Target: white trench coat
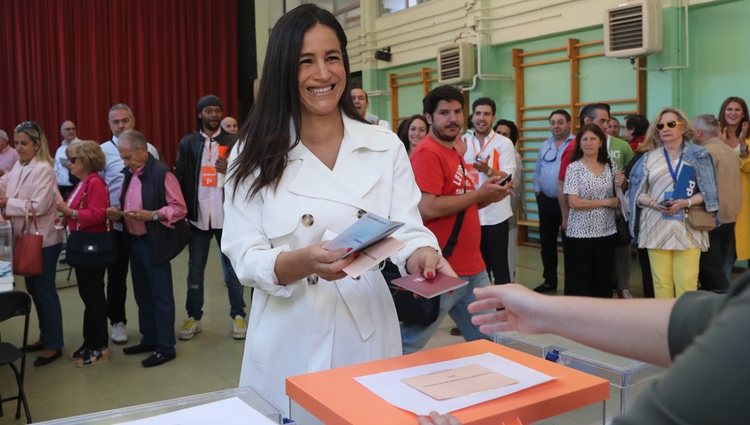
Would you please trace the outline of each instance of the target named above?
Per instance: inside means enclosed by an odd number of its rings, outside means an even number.
[[[395,134],[381,127],[362,123],[343,116],[345,133],[334,169],[330,170],[300,142],[290,153],[288,164],[276,191],[266,187],[251,199],[247,199],[249,183],[237,188],[237,196],[232,200],[232,186],[227,184],[222,250],[229,257],[240,282],[254,288],[239,386],[251,386],[288,414],[289,404],[285,392],[286,377],[402,354],[399,326],[391,295],[379,270],[369,270],[357,280],[348,277],[331,282],[320,279],[315,283],[306,278],[287,285],[278,285],[274,270],[276,257],[282,252],[302,248],[321,241],[326,229],[340,234],[365,211],[405,223],[393,236],[406,243],[406,247],[393,256],[392,260],[401,267],[416,249],[423,246],[439,247],[433,234],[423,226],[418,207],[421,194],[415,182],[406,151]]]

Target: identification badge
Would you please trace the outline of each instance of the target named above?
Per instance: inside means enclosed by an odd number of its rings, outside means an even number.
[[[201,166],[201,186],[208,187],[216,187],[218,180],[218,175],[215,166],[209,165]]]

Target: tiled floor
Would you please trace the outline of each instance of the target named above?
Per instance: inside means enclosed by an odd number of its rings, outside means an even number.
[[[121,346],[111,345],[112,358],[109,362],[86,369],[75,368],[70,361],[61,359],[45,367],[37,368],[29,364],[26,377],[26,388],[33,419],[40,421],[162,400],[234,387],[238,382],[244,342],[232,339],[230,335],[231,326],[225,287],[220,280],[221,274],[216,247],[213,246],[207,269],[205,313],[202,322],[204,331],[190,341],[177,341],[177,360],[152,369],[143,369],[139,362],[146,355],[126,356],[122,354]],[[58,289],[62,305],[66,346],[65,355],[79,346],[81,341],[82,304],[75,286]],[[531,288],[541,281],[539,251],[534,248],[520,247],[516,279]],[[172,261],[177,309],[176,328],[180,326],[184,318],[185,285],[187,256],[185,252]],[[441,346],[462,342],[462,338],[449,335],[452,322],[447,318],[427,347]],[[130,290],[128,294],[127,310],[129,319],[128,330],[132,342],[138,342],[136,306]],[[6,397],[16,391],[10,368],[0,368],[0,394]],[[17,421],[13,418],[16,403],[4,403],[3,408],[5,416],[0,418],[0,425],[25,423],[24,417]],[[634,260],[630,284],[636,297],[640,295],[640,273]],[[3,338],[13,342],[17,335],[16,330],[4,324],[0,326]],[[36,316],[32,315],[32,340],[37,338]],[[64,283],[68,272],[59,272],[58,283]]]

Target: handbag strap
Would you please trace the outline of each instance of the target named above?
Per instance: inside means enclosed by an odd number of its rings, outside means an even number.
[[[453,228],[446,244],[443,249],[443,256],[446,258],[450,257],[456,244],[457,244],[458,238],[462,225],[466,210],[465,209],[460,211],[457,215]]]
[[[32,201],[27,201],[26,213],[25,214],[24,224],[22,228],[21,234],[27,234],[31,233],[31,226],[33,225],[34,229],[34,233],[38,235],[39,234],[38,229],[36,218],[36,211],[31,202]],[[27,230],[27,224],[29,221],[29,216],[31,216],[31,225],[29,225]]]

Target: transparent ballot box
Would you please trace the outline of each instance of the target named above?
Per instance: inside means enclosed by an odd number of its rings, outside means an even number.
[[[282,412],[251,388],[247,387],[242,387],[157,402],[127,407],[72,417],[37,423],[48,425],[111,425],[140,420],[145,420],[156,416],[205,405],[237,398],[263,416],[269,419],[271,423],[282,424]],[[243,418],[232,418],[232,424],[246,424],[251,425],[258,422],[249,417],[243,422]]]
[[[653,379],[664,373],[665,369],[651,364],[607,353],[564,338],[548,334],[532,335],[515,332],[504,332],[494,335],[495,342],[511,348],[553,361],[583,372],[603,378],[610,382],[610,398],[606,401],[604,416],[608,420],[626,411],[640,394],[648,387]],[[600,410],[588,408],[579,410],[542,422],[546,424],[577,424],[600,423],[602,414]]]
[[[14,281],[12,266],[12,254],[13,238],[11,225],[9,221],[0,221],[0,292],[12,290]]]

